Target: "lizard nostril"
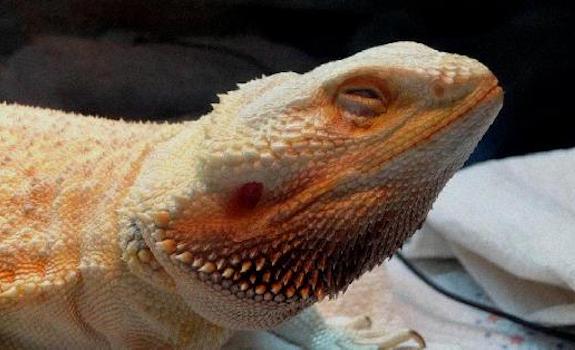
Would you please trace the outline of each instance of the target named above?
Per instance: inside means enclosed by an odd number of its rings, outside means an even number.
[[[445,87],[441,84],[434,84],[432,90],[434,94],[437,98],[441,98],[444,96],[445,92]]]

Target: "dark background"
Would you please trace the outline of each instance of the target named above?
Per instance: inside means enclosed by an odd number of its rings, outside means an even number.
[[[391,2],[383,1],[247,1],[104,0],[14,1],[0,0],[0,99],[73,111],[133,119],[174,120],[196,117],[210,110],[210,103],[217,101],[215,94],[234,88],[234,83],[284,70],[306,71],[320,63],[344,57],[366,48],[399,40],[419,41],[439,50],[460,53],[476,58],[492,69],[506,92],[503,110],[473,156],[471,162],[545,150],[575,146],[574,109],[574,55],[571,49],[575,40],[573,14],[568,2],[542,1],[474,1]]]

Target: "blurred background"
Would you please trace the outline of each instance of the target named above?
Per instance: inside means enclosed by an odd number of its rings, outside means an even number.
[[[235,89],[237,83],[282,71],[305,72],[324,62],[346,57],[367,48],[401,40],[418,41],[439,50],[467,55],[480,60],[496,74],[505,91],[505,103],[502,111],[470,159],[468,163],[575,146],[573,85],[575,81],[575,25],[572,6],[566,1],[402,1],[334,0],[330,1],[232,0],[0,0],[0,100],[131,120],[159,120],[176,121],[196,118],[210,111],[212,103],[217,102],[216,94]],[[401,273],[393,281],[403,296],[412,295],[413,306],[422,300],[438,309],[434,319],[419,309],[410,313],[406,301],[400,313],[408,318],[412,313],[411,326],[426,331],[425,336],[443,335],[442,341],[451,338],[468,339],[471,348],[480,343],[482,349],[568,349],[571,344],[551,338],[539,338],[536,332],[503,322],[494,314],[468,314],[469,309],[446,304],[432,295],[422,296],[424,286]],[[437,283],[477,301],[492,305],[486,294],[453,258],[432,263],[421,259],[415,264]],[[465,325],[450,323],[438,328],[447,313],[466,318]],[[570,305],[574,297],[571,291],[563,300]],[[495,347],[483,347],[488,338]],[[469,325],[482,329],[472,334]],[[495,331],[501,336],[495,342]]]

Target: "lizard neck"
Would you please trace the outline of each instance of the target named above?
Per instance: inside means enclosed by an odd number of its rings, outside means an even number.
[[[148,238],[144,237],[142,228],[136,223],[136,219],[149,219],[145,211],[159,202],[167,203],[173,196],[172,192],[182,190],[179,186],[170,186],[182,181],[172,181],[176,178],[187,178],[186,184],[189,188],[193,188],[194,177],[196,164],[194,154],[199,151],[204,141],[203,130],[199,122],[186,122],[177,125],[173,136],[166,138],[143,151],[137,166],[137,174],[125,185],[126,190],[118,211],[118,237],[122,260],[128,271],[154,287],[171,293],[175,293],[175,282],[156,259],[149,249],[150,242]]]

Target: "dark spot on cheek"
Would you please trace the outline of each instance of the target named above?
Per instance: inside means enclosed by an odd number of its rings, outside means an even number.
[[[253,209],[258,203],[261,198],[263,190],[263,184],[258,182],[250,182],[241,186],[238,190],[238,198],[240,206],[246,209]]]
[[[236,191],[232,199],[231,207],[237,211],[243,212],[242,211],[254,209],[256,207],[262,196],[263,190],[263,184],[259,182],[249,182],[240,186]]]

